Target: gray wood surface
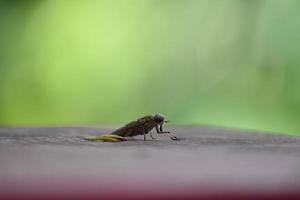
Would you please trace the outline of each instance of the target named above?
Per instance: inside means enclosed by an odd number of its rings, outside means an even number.
[[[50,177],[54,178],[69,177],[80,177],[84,179],[92,178],[101,181],[110,181],[116,184],[130,180],[137,183],[150,182],[157,185],[172,186],[176,185],[185,186],[196,184],[219,185],[246,190],[279,192],[287,187],[299,186],[300,180],[300,137],[280,136],[268,133],[264,133],[215,128],[211,127],[180,127],[168,126],[167,128],[182,139],[177,141],[170,140],[167,135],[155,135],[158,140],[151,140],[148,134],[148,141],[144,141],[141,135],[124,142],[116,143],[92,142],[81,139],[88,135],[107,134],[117,127],[110,128],[92,127],[60,127],[20,128],[4,127],[0,128],[0,177],[2,186],[10,187],[9,182],[14,183],[14,188],[23,187],[16,183],[36,178]]]

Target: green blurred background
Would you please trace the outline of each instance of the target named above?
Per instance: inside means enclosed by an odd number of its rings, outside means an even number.
[[[121,124],[141,116],[158,112],[165,114],[174,124],[208,124],[220,126],[278,132],[287,134],[300,135],[300,67],[300,1],[296,0],[168,0],[62,1],[24,1],[0,0],[0,125],[51,125],[74,124]]]

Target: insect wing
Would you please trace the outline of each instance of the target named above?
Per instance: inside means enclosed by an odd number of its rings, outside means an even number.
[[[111,134],[122,136],[124,137],[128,135],[138,127],[138,125],[136,121],[132,121],[134,122],[131,122],[128,124],[112,132]]]
[[[140,118],[135,121],[133,121],[118,129],[112,132],[111,134],[117,135],[125,137],[128,136],[133,136],[141,134],[143,130],[143,126],[148,122],[152,120],[152,116],[146,116],[141,118]]]

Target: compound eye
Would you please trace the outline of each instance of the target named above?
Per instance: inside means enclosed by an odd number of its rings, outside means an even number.
[[[164,121],[164,116],[161,114],[155,114],[154,116],[154,120],[156,123],[160,123]]]

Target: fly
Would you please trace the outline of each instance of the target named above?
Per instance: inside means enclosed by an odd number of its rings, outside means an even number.
[[[97,136],[92,136],[85,138],[88,140],[95,141],[99,140],[104,141],[110,141],[110,138],[112,142],[123,141],[125,140],[125,137],[131,137],[139,135],[143,135],[144,136],[144,140],[146,140],[146,134],[150,133],[150,138],[155,139],[152,134],[151,131],[155,128],[157,134],[167,134],[170,138],[172,140],[179,140],[179,138],[175,136],[175,135],[168,131],[163,131],[163,125],[168,122],[162,114],[157,114],[153,115],[148,115],[131,122],[120,128],[107,135]]]

